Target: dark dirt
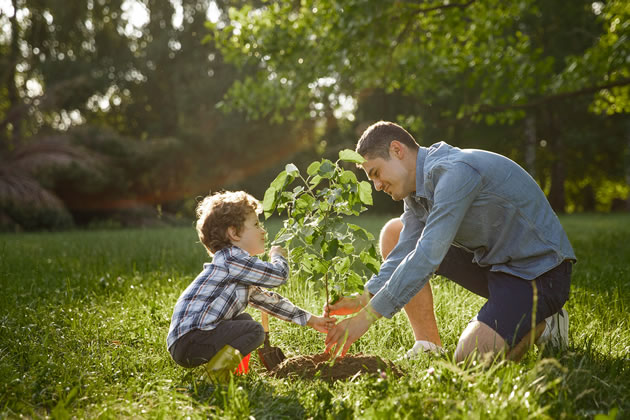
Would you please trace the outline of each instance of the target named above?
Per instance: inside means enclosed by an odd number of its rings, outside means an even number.
[[[329,361],[329,354],[323,353],[314,355],[298,356],[285,360],[268,374],[279,378],[283,378],[295,376],[307,379],[320,379],[331,382],[351,378],[358,374],[385,375],[386,370],[390,368],[392,374],[397,377],[402,376],[402,373],[392,362],[386,361],[377,356],[370,356],[361,354],[351,355],[347,355],[342,358],[337,358],[332,366]]]

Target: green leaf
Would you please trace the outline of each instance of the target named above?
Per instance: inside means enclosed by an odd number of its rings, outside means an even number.
[[[356,291],[362,291],[364,286],[363,278],[354,271],[350,271],[348,277],[346,281],[346,286],[348,294],[350,294]]]
[[[343,161],[352,162],[358,164],[360,164],[366,161],[360,154],[352,150],[348,149],[344,149],[339,152],[339,159]]]
[[[275,187],[269,187],[265,192],[263,200],[263,209],[266,219],[270,217],[273,212],[275,208],[276,204],[277,191]]]
[[[312,208],[315,201],[315,198],[308,194],[302,194],[296,201],[296,208],[305,209],[307,210]]]
[[[380,267],[380,262],[368,252],[364,251],[360,253],[360,259],[367,268],[375,274],[378,274]]]
[[[361,181],[359,184],[359,195],[361,202],[367,205],[371,205],[373,204],[372,195],[372,189],[370,183],[366,181]]]
[[[288,176],[286,171],[281,171],[270,185],[270,187],[272,187],[279,191],[283,190],[286,184],[285,184]]]
[[[341,298],[342,294],[340,294],[337,290],[333,289],[330,293],[330,300],[329,304],[332,305],[333,305]]]
[[[331,240],[322,242],[322,248],[324,259],[329,260],[336,256],[339,245],[339,241],[337,239],[333,239]]]
[[[283,244],[292,239],[293,239],[294,235],[292,232],[285,232],[274,239],[273,244],[275,245],[279,245]]]
[[[333,175],[335,170],[335,166],[330,160],[324,159],[318,169],[318,175],[319,175],[324,178],[331,178]]]
[[[310,180],[311,187],[315,187],[316,186],[320,183],[323,178],[321,176],[317,175]]]
[[[343,184],[347,184],[351,183],[356,184],[358,181],[356,176],[353,172],[348,170],[344,170],[339,178],[340,182]]]
[[[296,165],[292,164],[294,163],[290,163],[285,166],[285,170],[288,175],[295,177],[299,176],[300,172]]]
[[[310,164],[307,169],[307,173],[310,177],[311,176],[315,175],[318,171],[321,165],[321,163],[317,161],[315,161]]]
[[[345,273],[349,270],[351,263],[350,258],[346,256],[335,263],[335,271],[338,273]]]

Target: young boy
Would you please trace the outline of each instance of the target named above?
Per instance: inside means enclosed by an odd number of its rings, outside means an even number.
[[[334,318],[314,316],[276,293],[265,290],[261,287],[274,288],[287,282],[289,272],[286,250],[274,245],[269,252],[271,262],[261,261],[256,255],[263,253],[266,233],[257,220],[262,204],[244,191],[234,192],[223,192],[208,196],[198,205],[196,229],[200,240],[210,255],[214,255],[213,262],[204,264],[203,270],[181,295],[175,306],[167,339],[168,350],[175,362],[185,367],[194,367],[205,363],[210,375],[221,376],[235,369],[243,356],[248,354],[263,343],[265,336],[264,328],[244,311],[248,304],[279,318],[326,333],[336,322]]]

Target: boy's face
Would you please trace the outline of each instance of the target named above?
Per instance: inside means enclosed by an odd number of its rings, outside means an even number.
[[[257,255],[263,253],[265,249],[265,240],[266,232],[259,223],[258,216],[253,212],[249,212],[246,217],[243,227],[237,236],[237,240],[232,240],[233,245],[235,245],[246,251],[251,255]]]

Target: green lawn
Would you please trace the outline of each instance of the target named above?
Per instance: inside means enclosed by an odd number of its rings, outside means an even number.
[[[473,366],[463,369],[449,360],[463,328],[484,301],[441,278],[433,279],[438,324],[448,355],[398,362],[405,375],[402,379],[362,377],[332,384],[319,381],[283,380],[263,376],[264,371],[256,357],[252,357],[250,375],[235,378],[231,385],[215,388],[203,380],[200,369],[186,370],[173,364],[164,346],[174,302],[208,259],[192,227],[154,230],[85,231],[0,236],[0,418],[28,417],[81,418],[208,418],[422,418],[592,418],[599,414],[630,418],[630,215],[571,215],[562,218],[580,261],[575,267],[571,298],[567,305],[571,317],[570,349],[562,354],[532,350],[521,363],[499,362],[488,368]],[[413,336],[403,313],[389,320],[382,319],[350,349],[396,361],[412,344]],[[319,353],[324,349],[323,334],[272,318],[272,344],[281,347],[287,356]],[[310,311],[320,313],[325,300],[308,285],[289,282],[279,291]],[[386,218],[362,217],[359,223],[376,233]],[[268,223],[271,233],[277,229],[277,223]]]

